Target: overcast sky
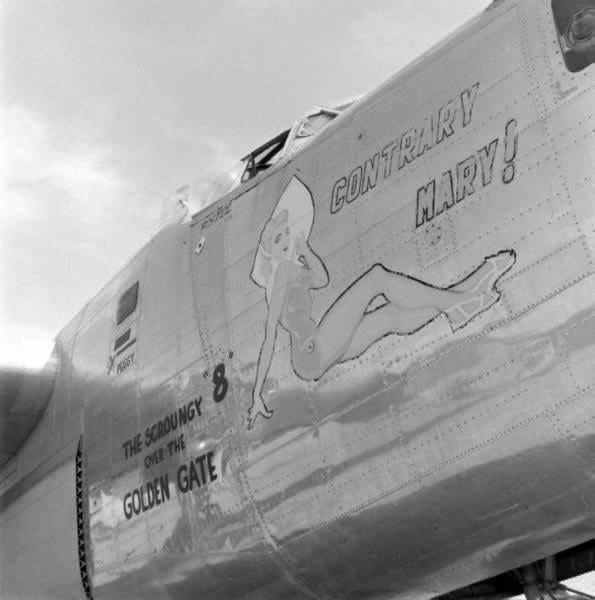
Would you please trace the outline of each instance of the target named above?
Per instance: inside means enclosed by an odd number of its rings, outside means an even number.
[[[225,2],[152,0],[6,0],[2,5],[2,52],[0,184],[0,364],[35,365],[46,359],[53,337],[157,228],[163,200],[183,183],[204,181],[291,124],[314,104],[327,104],[367,92],[487,5],[487,0],[369,0],[362,2],[343,0],[230,0]]]

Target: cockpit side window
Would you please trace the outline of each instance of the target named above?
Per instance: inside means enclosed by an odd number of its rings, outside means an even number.
[[[138,300],[139,286],[139,282],[137,281],[124,292],[119,299],[116,320],[116,324],[119,325],[136,310]]]
[[[304,138],[314,136],[333,120],[339,113],[340,111],[324,109],[320,109],[320,111],[309,115],[301,121],[296,132],[296,138]]]
[[[570,72],[579,72],[595,62],[595,0],[552,0],[552,8],[556,25],[559,41],[566,65]]]
[[[242,183],[251,179],[263,171],[271,167],[279,158],[287,140],[290,130],[286,130],[274,138],[253,151],[242,160],[245,166],[241,178]]]
[[[342,110],[351,104],[350,102],[339,108],[329,108],[315,107],[302,119],[291,128],[283,132],[253,151],[242,159],[243,169],[241,177],[241,183],[248,181],[263,171],[268,169],[280,160],[293,154],[339,115]]]
[[[314,136],[315,136],[341,113],[337,109],[315,108],[296,124],[288,141],[285,153],[287,155],[293,154],[305,145],[309,143]]]

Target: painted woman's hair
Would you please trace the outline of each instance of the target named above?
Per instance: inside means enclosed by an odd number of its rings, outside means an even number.
[[[287,210],[283,210],[278,214],[271,217],[267,222],[262,230],[259,244],[251,275],[254,282],[260,286],[267,289],[270,287],[271,280],[277,265],[275,260],[272,255],[273,238],[277,230],[281,227],[287,225],[288,214]]]
[[[265,225],[261,234],[261,244],[264,252],[270,254],[272,253],[272,249],[274,233],[281,227],[288,224],[288,211],[284,209],[269,219]]]
[[[267,301],[271,292],[275,273],[278,263],[272,258],[272,240],[273,232],[278,229],[281,224],[286,223],[290,231],[290,253],[293,253],[294,242],[300,234],[307,240],[313,225],[314,213],[313,199],[310,191],[298,178],[294,176],[283,192],[271,216],[262,229],[251,273],[252,280],[261,287],[267,290]]]

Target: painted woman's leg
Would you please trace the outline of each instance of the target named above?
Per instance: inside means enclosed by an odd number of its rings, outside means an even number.
[[[500,294],[495,287],[496,281],[514,265],[515,257],[513,252],[505,251],[485,260],[473,273],[471,285],[458,284],[449,288],[436,287],[411,277],[387,269],[379,264],[375,265],[345,290],[329,308],[319,323],[316,341],[321,360],[321,374],[333,365],[350,356],[356,356],[377,340],[389,333],[411,334],[442,313],[446,314],[453,330],[459,329],[480,313],[486,310],[498,300]],[[366,313],[371,301],[382,294],[390,304],[377,310]]]
[[[391,302],[405,308],[413,308],[432,307],[445,313],[453,331],[460,329],[477,316],[487,310],[499,300],[500,292],[496,286],[497,282],[511,269],[517,259],[513,250],[505,250],[486,258],[468,277],[449,288],[438,288],[412,278],[388,270],[381,266],[377,266],[369,273],[379,279],[377,286]]]
[[[418,331],[443,312],[432,308],[404,309],[390,302],[375,311],[365,314],[353,337],[349,347],[345,353],[343,360],[348,360],[357,357],[378,340],[390,333],[409,335]],[[464,280],[454,286],[455,290],[471,293],[471,297],[463,300],[462,305],[447,306],[446,312],[452,327],[455,330],[466,323],[473,317],[490,307],[499,297],[499,293],[495,288],[497,281],[511,268],[515,261],[515,253],[510,251],[503,251],[493,256],[489,257]],[[462,300],[462,296],[457,296],[457,300]]]
[[[467,277],[451,287],[455,289],[464,291],[477,290],[481,288],[494,289],[497,283],[512,267],[516,261],[516,253],[511,250],[501,251],[494,255],[489,256],[473,271]]]
[[[421,329],[427,325],[441,313],[432,308],[412,309],[404,309],[389,303],[369,313],[365,314],[341,360],[349,360],[360,356],[372,345],[388,334],[410,335]]]
[[[337,362],[343,359],[359,328],[371,326],[370,333],[359,332],[360,340],[355,345],[356,349],[367,345],[389,333],[411,333],[436,317],[447,308],[467,297],[467,292],[455,290],[443,290],[386,269],[380,265],[375,265],[346,289],[328,309],[318,325],[317,346],[320,353],[322,373]],[[382,307],[366,315],[366,311],[373,299],[382,294],[389,302],[392,308]]]
[[[452,288],[448,289],[437,287],[416,279],[387,269],[381,265],[375,265],[362,277],[369,282],[370,288],[375,289],[377,294],[382,294],[392,303],[405,309],[433,308],[441,312],[458,303],[470,294],[468,290]]]
[[[365,316],[366,310],[374,298],[383,292],[374,288],[373,281],[370,276],[371,269],[346,289],[327,310],[317,327],[316,345],[319,352],[321,364],[320,368],[321,374],[333,365],[342,360]]]
[[[516,253],[511,250],[505,250],[486,258],[479,267],[463,280],[456,284],[453,288],[467,293],[470,297],[448,309],[447,314],[451,328],[455,331],[463,327],[474,318],[485,311],[498,302],[501,294],[497,287],[498,282],[512,267],[516,261]]]

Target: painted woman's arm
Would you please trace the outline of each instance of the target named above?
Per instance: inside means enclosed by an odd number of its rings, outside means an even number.
[[[312,273],[312,285],[313,289],[323,288],[327,286],[329,282],[328,272],[323,262],[306,243],[306,250],[305,255],[311,271]]]
[[[278,326],[281,316],[287,281],[287,269],[286,264],[280,264],[275,275],[267,319],[265,326],[265,336],[261,348],[257,364],[256,377],[253,392],[252,404],[249,410],[248,427],[251,428],[256,418],[260,414],[266,418],[270,418],[273,413],[266,405],[262,397],[262,390],[271,364],[275,346]]]
[[[328,273],[324,264],[320,258],[316,255],[301,235],[296,242],[296,252],[298,262],[306,269],[310,271],[311,283],[311,288],[314,289],[322,288],[328,285],[329,281]]]

